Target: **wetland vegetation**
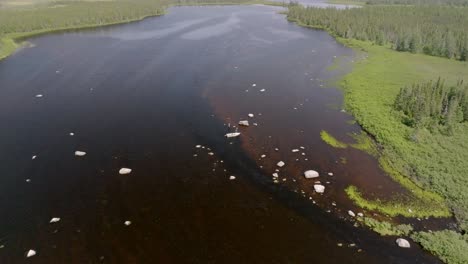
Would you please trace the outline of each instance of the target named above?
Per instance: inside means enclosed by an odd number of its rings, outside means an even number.
[[[459,223],[458,232],[465,233],[468,229],[468,179],[465,174],[468,169],[468,125],[465,121],[466,105],[466,86],[462,82],[468,79],[468,66],[466,62],[468,31],[466,1],[454,1],[460,7],[452,7],[445,5],[413,5],[409,6],[393,5],[384,6],[376,5],[346,10],[307,8],[296,6],[289,8],[288,18],[304,26],[327,30],[345,44],[364,54],[362,59],[354,64],[352,73],[344,77],[341,84],[344,89],[346,106],[366,131],[375,137],[376,141],[383,147],[380,158],[383,169],[415,195],[403,202],[401,197],[396,197],[391,201],[372,201],[366,198],[352,185],[346,190],[351,199],[361,206],[393,215],[448,216],[447,211],[439,196],[444,197]],[[454,235],[454,231],[444,231],[439,233],[425,233],[421,236],[415,235],[421,243],[449,263],[466,263],[467,240],[459,239],[457,250],[447,250]],[[411,204],[416,210],[407,211]],[[392,4],[398,1],[387,1]]]

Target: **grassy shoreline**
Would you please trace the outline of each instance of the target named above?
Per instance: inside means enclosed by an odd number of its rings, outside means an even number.
[[[394,114],[391,107],[400,87],[415,82],[443,76],[452,84],[462,77],[468,78],[468,63],[419,54],[403,53],[395,51],[387,47],[375,45],[369,42],[339,38],[332,32],[320,26],[308,25],[294,19],[288,18],[288,20],[304,27],[326,31],[341,43],[359,52],[365,52],[369,56],[361,61],[355,63],[353,71],[344,77],[340,83],[345,93],[345,106],[353,115],[365,131],[374,137],[377,142],[384,147],[381,159],[382,168],[390,175],[401,175],[395,179],[401,183],[410,179],[415,182],[415,186],[429,188],[447,198],[444,193],[430,187],[430,183],[423,178],[419,178],[406,168],[407,163],[398,151],[401,145],[405,143],[411,132],[408,128],[404,127]],[[395,130],[388,127],[390,125],[397,125],[401,131],[394,138],[388,136]],[[379,126],[383,123],[376,121],[383,118],[391,121],[383,126]],[[406,187],[410,184],[402,184]]]
[[[468,181],[464,176],[468,168],[468,145],[468,124],[462,123],[451,137],[439,134],[434,134],[424,129],[415,129],[405,126],[402,122],[399,114],[393,109],[394,101],[401,87],[415,83],[444,78],[449,85],[454,84],[461,79],[468,80],[468,63],[443,58],[405,52],[398,52],[386,46],[379,46],[369,42],[340,38],[331,30],[320,26],[308,25],[298,20],[289,17],[288,20],[302,26],[326,31],[344,45],[364,54],[363,59],[354,63],[353,70],[342,79],[340,85],[344,92],[345,108],[350,111],[366,133],[370,134],[382,148],[379,159],[382,169],[397,182],[413,193],[414,199],[389,203],[367,199],[353,186],[348,187],[347,194],[358,206],[383,212],[391,216],[401,215],[409,217],[445,217],[453,213],[457,221],[462,234],[447,230],[435,232],[421,232],[413,233],[412,238],[447,263],[468,263],[468,235],[462,235],[468,228],[468,193],[466,189]],[[369,227],[380,234],[392,228],[390,224],[371,223]]]
[[[5,44],[0,47],[0,60],[6,58],[14,53],[22,47],[22,42],[28,38],[54,33],[67,32],[75,30],[89,29],[93,28],[104,27],[140,21],[150,17],[162,16],[165,12],[152,15],[147,15],[142,17],[129,20],[124,20],[110,23],[75,26],[70,27],[54,28],[21,33],[15,33],[9,34],[5,36],[0,40]]]
[[[327,0],[326,3],[331,4],[346,5],[363,6],[367,4],[364,2],[348,0]]]

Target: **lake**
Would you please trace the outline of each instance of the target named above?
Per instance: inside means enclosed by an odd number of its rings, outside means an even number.
[[[305,29],[287,21],[278,7],[256,6],[171,7],[166,15],[130,24],[42,36],[30,40],[31,44],[0,63],[0,235],[0,263],[24,263],[27,250],[34,249],[38,254],[29,260],[33,263],[396,263],[440,263],[413,243],[411,250],[396,247],[395,237],[381,237],[365,228],[355,226],[347,211],[361,212],[346,196],[344,189],[351,184],[375,193],[388,193],[402,191],[380,169],[375,158],[357,150],[332,148],[321,140],[320,133],[324,129],[343,141],[352,141],[351,133],[361,133],[360,127],[352,123],[353,117],[342,110],[343,94],[336,86],[336,81],[349,70],[357,55],[322,31]],[[324,195],[313,192],[314,179],[305,179],[302,172],[313,169],[320,173],[319,181],[326,187]],[[119,168],[132,168],[131,174],[119,175]],[[239,120],[249,120],[249,127],[238,127]],[[241,132],[240,137],[226,138],[226,133]],[[75,156],[75,151],[87,152],[85,156]],[[279,176],[276,183],[272,175],[277,169]],[[278,161],[286,162],[284,167],[277,168]],[[60,218],[60,222],[48,223],[54,217]]]

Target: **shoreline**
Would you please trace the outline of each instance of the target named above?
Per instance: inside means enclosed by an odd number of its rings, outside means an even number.
[[[36,30],[28,32],[19,32],[6,34],[0,38],[0,42],[4,45],[0,45],[0,61],[7,58],[12,55],[23,47],[25,41],[29,38],[37,37],[42,35],[76,31],[77,30],[91,29],[132,23],[141,21],[145,19],[165,15],[168,9],[172,7],[189,6],[214,6],[237,5],[254,5],[261,4],[259,5],[279,6],[284,7],[288,3],[260,0],[253,0],[255,1],[241,2],[237,3],[233,2],[217,2],[209,3],[211,2],[202,3],[204,2],[196,3],[197,2],[189,3],[191,2],[179,4],[177,3],[162,6],[160,10],[157,9],[155,13],[145,15],[134,19],[124,20],[101,24],[93,24],[65,27],[55,28],[40,30]]]
[[[382,52],[388,52],[396,54],[397,52],[382,46],[371,47],[369,43],[354,40],[339,38],[328,29],[321,27],[306,25],[297,20],[287,18],[288,21],[293,22],[302,27],[324,30],[333,37],[341,44],[354,50],[364,52],[370,55],[361,61],[355,63],[361,71],[356,73],[354,69],[343,77],[338,86],[342,88],[346,109],[350,111],[362,129],[372,137],[374,141],[383,146],[384,150],[380,152],[380,156],[376,157],[381,164],[381,168],[386,172],[388,176],[398,183],[404,188],[414,193],[416,198],[420,198],[424,201],[419,209],[412,208],[414,212],[408,211],[406,203],[402,208],[396,208],[396,213],[392,213],[388,210],[385,212],[392,216],[401,215],[412,218],[419,217],[448,217],[452,215],[445,202],[441,202],[442,196],[436,192],[432,192],[425,191],[423,187],[428,187],[423,185],[405,172],[405,168],[408,164],[399,154],[389,142],[382,141],[382,138],[377,135],[378,128],[367,119],[360,103],[359,96],[354,93],[358,90],[356,78],[363,77],[359,75],[365,67],[369,67],[369,58],[375,60],[374,56],[378,58],[377,49],[381,49]],[[255,5],[259,4],[277,6],[284,6],[285,3],[261,1],[254,1],[243,3],[200,3],[172,4],[157,10],[157,13],[143,16],[138,18],[113,22],[104,24],[99,24],[76,26],[33,31],[22,33],[13,33],[5,35],[0,41],[4,44],[0,53],[0,61],[8,57],[21,49],[29,38],[50,34],[118,25],[142,21],[147,18],[163,16],[168,8],[180,6],[213,6],[236,5]],[[379,204],[365,204],[370,202],[365,197],[359,196],[359,191],[355,190],[352,195],[348,193],[348,197],[360,207],[369,209],[372,211],[379,211],[385,205]],[[405,56],[409,57],[414,55],[400,52],[398,56]],[[422,76],[418,76],[419,79],[424,79]],[[436,208],[430,206],[437,204]],[[441,60],[440,57],[434,60]],[[425,55],[415,55],[429,57]],[[444,200],[449,200],[446,196]],[[374,229],[370,225],[369,229]]]
[[[357,89],[348,83],[349,79],[357,75],[354,70],[347,74],[338,82],[338,86],[344,91],[344,105],[345,109],[350,111],[353,116],[364,132],[370,136],[375,143],[379,144],[382,148],[379,153],[378,159],[382,169],[395,181],[399,183],[402,187],[412,192],[417,192],[424,191],[420,183],[414,181],[414,178],[407,175],[393,164],[406,162],[395,157],[396,153],[392,151],[392,147],[378,138],[375,132],[366,125],[366,121],[360,114],[359,107],[352,105],[357,101],[356,98],[349,98],[351,93]],[[358,52],[363,52],[368,55],[368,58],[374,55],[367,49],[369,45],[374,46],[372,43],[351,39],[346,39],[339,37],[330,30],[321,26],[307,25],[296,19],[286,18],[291,22],[303,27],[312,29],[325,31],[337,40],[337,42]],[[361,196],[352,188],[348,192],[350,199],[354,200],[359,206],[365,208],[373,207],[378,211],[382,209],[375,205],[369,205],[367,200]],[[443,210],[433,213],[428,212],[420,215],[420,217],[434,216],[437,217],[450,217],[452,213],[448,214]],[[439,201],[443,197],[434,192],[429,192],[428,194],[432,201]],[[406,212],[397,213],[383,210],[381,212],[395,216],[400,215],[407,217],[412,217]],[[361,61],[357,61],[353,67],[357,64],[363,67],[367,65]],[[426,55],[414,54],[417,56],[424,56],[437,59],[445,59]],[[375,46],[378,48],[387,50],[389,48],[383,46]],[[410,55],[409,53],[399,52],[400,55]],[[386,52],[397,53],[397,51],[389,50]]]
[[[296,19],[288,18],[289,21],[303,27],[326,31],[340,43],[356,51],[365,54],[364,58],[354,63],[353,70],[342,78],[338,85],[344,91],[344,108],[350,112],[361,127],[368,134],[382,147],[378,158],[381,168],[395,181],[414,194],[404,200],[398,199],[398,194],[389,202],[369,199],[354,186],[349,186],[346,190],[349,198],[362,208],[383,212],[393,218],[399,216],[410,217],[415,220],[430,217],[451,217],[457,224],[437,231],[428,228],[418,231],[408,231],[406,235],[446,263],[465,263],[467,259],[468,239],[465,233],[468,228],[468,206],[465,202],[463,184],[457,183],[464,170],[464,151],[462,142],[466,142],[464,135],[468,125],[461,123],[455,134],[448,138],[438,134],[432,134],[428,131],[418,131],[403,124],[393,108],[394,101],[401,87],[426,81],[442,78],[450,85],[468,77],[468,63],[440,57],[396,51],[387,46],[381,46],[368,42],[338,37],[332,30],[319,26],[307,25]],[[365,224],[372,230],[382,235],[398,233],[400,228],[393,223],[374,221]],[[414,141],[409,140],[413,136],[418,138]],[[434,167],[437,161],[440,167]]]

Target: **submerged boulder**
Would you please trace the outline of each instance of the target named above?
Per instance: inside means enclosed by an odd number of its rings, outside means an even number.
[[[319,173],[316,171],[312,170],[308,170],[304,172],[304,175],[306,179],[310,179],[319,177]]]
[[[320,184],[315,184],[314,186],[314,190],[318,193],[324,193],[325,188],[326,187]]]
[[[241,133],[237,132],[233,133],[227,133],[225,136],[228,138],[238,137]]]
[[[26,256],[27,258],[32,257],[36,255],[36,251],[32,249],[31,249],[27,252]]]
[[[286,165],[285,164],[283,161],[279,161],[277,164],[278,167],[282,167]]]
[[[410,248],[410,244],[408,240],[402,238],[398,238],[396,241],[397,245],[402,248]]]
[[[56,223],[60,221],[61,219],[57,217],[55,217],[51,219],[49,223]]]
[[[75,156],[81,156],[79,157],[84,156],[86,155],[86,152],[82,151],[75,151]]]
[[[123,175],[131,173],[132,170],[129,168],[122,168],[119,170],[119,174]]]
[[[249,126],[249,122],[246,120],[241,120],[243,121],[239,121],[239,125],[244,126]]]

